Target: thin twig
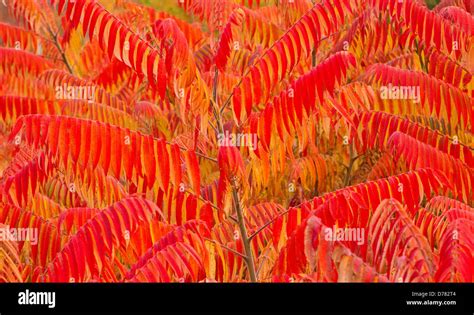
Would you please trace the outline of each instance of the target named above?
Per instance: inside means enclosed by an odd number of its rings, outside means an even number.
[[[60,47],[56,33],[55,35],[48,24],[47,28],[46,28],[50,35],[53,39],[52,41],[58,50],[68,70],[71,74],[75,74],[74,73],[61,46]]]
[[[245,260],[246,259],[245,255],[242,254],[231,248],[216,241],[205,237],[203,239],[213,243],[219,246],[220,246],[225,249],[232,252],[233,253],[239,256]]]
[[[228,97],[226,101],[220,110],[220,111],[221,116],[223,112],[230,103],[234,93],[234,90],[233,90]],[[292,28],[292,26],[290,29],[281,36],[279,40],[275,41],[272,46],[267,49],[258,60],[260,60],[266,55],[268,51],[270,51],[276,43],[278,43],[280,39],[288,33]],[[249,67],[237,84],[235,85],[233,89],[240,86],[242,84],[243,80],[252,69],[254,67]],[[334,35],[340,33],[340,31],[331,34],[319,40],[317,43],[320,43],[325,40],[332,37]],[[293,24],[295,25],[299,20]]]
[[[356,159],[357,158],[353,156],[354,152],[352,151],[354,151],[352,143],[351,142],[349,149],[349,153],[350,159],[349,164],[347,168],[347,170],[344,181],[344,186],[348,186],[351,180],[351,174],[354,163]]]
[[[234,204],[235,210],[237,214],[238,220],[238,224],[245,252],[245,260],[249,274],[250,281],[255,282],[257,281],[256,275],[253,255],[250,244],[250,241],[247,234],[247,230],[245,224],[245,222],[242,209],[240,205],[240,201],[238,196],[237,189],[234,184],[232,187],[232,193]]]
[[[228,218],[232,220],[230,221],[232,221],[237,224],[238,222],[238,220],[236,218],[231,215],[229,215]]]
[[[216,120],[218,132],[223,133],[223,128],[220,119],[220,114],[221,114],[218,107],[217,93],[218,81],[218,73],[219,73],[217,68],[216,66],[215,71],[213,85],[213,93],[211,102],[212,111],[214,116]]]
[[[194,152],[195,154],[200,157],[207,159],[216,163],[219,161],[215,158],[207,156],[199,152],[195,151]],[[188,149],[176,143],[170,142],[171,141],[166,141],[166,143],[170,145],[172,144],[176,144],[180,150],[185,151],[189,150]]]
[[[271,224],[277,219],[281,216],[289,212],[291,208],[288,209],[280,213],[272,219],[266,223],[257,230],[251,235],[249,237],[249,241],[250,241],[263,230]]]
[[[195,195],[197,198],[205,203],[207,203],[213,208],[218,211],[220,211],[220,209],[216,206],[210,202],[199,195],[196,194],[198,193],[193,193],[192,191],[186,190],[185,190],[187,193]]]

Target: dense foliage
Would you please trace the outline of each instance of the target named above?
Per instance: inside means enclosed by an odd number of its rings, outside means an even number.
[[[4,282],[169,282],[277,281],[288,282],[472,282],[474,278],[474,167],[473,48],[474,22],[472,0],[423,1],[419,0],[154,0],[4,0],[0,33],[0,280]]]

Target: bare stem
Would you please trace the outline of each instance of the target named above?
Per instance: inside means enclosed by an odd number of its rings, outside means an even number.
[[[216,66],[213,84],[213,90],[212,94],[211,107],[213,112],[214,118],[215,116],[218,132],[222,133],[223,129],[220,118],[221,113],[218,107],[217,95],[218,79],[218,69]]]
[[[62,58],[64,63],[71,74],[75,74],[74,73],[71,66],[70,65],[64,52],[64,51],[60,45],[58,39],[58,34],[54,34],[54,33],[48,25],[47,28],[47,30],[51,37],[52,37],[52,41],[55,46],[59,52]]]
[[[245,253],[245,257],[244,259],[246,263],[249,274],[250,281],[257,282],[254,261],[250,243],[250,239],[248,238],[247,231],[245,224],[243,213],[240,203],[239,197],[235,185],[232,185],[232,193],[235,209],[237,214],[238,224],[244,247]]]
[[[353,149],[353,145],[351,143],[349,146],[349,153],[350,159],[349,164],[347,168],[346,177],[345,175],[344,185],[345,187],[349,185],[351,180],[351,174],[353,166],[354,163],[357,158],[358,157],[354,157]]]
[[[204,240],[211,242],[239,256],[245,260],[246,257],[244,255],[237,251],[223,244],[211,239],[205,237]]]
[[[275,220],[289,212],[292,209],[290,208],[280,213],[269,221],[267,222],[263,225],[251,235],[249,236],[249,240],[251,240],[256,236],[262,231],[275,221]]]
[[[216,206],[207,200],[195,193],[189,190],[185,190],[187,193],[192,194],[197,198],[202,201],[202,202],[207,203],[214,209],[217,211],[220,211],[220,209]]]
[[[261,60],[268,52],[272,50],[272,48],[293,28],[290,28],[281,36],[279,40],[275,41],[258,59],[254,64],[257,64],[258,60]],[[224,104],[220,109],[220,114],[222,114],[230,103],[234,94],[233,90],[228,97]],[[234,87],[234,89],[242,84],[244,76],[245,77],[251,71],[252,67],[249,67],[243,75],[241,79],[239,81]],[[325,37],[320,39],[317,43],[320,43],[330,38],[336,34],[340,33],[340,31],[337,31]],[[303,15],[295,24],[299,22],[304,16],[304,15]]]
[[[199,152],[195,151],[195,154],[198,156],[208,160],[216,163],[218,162],[217,159],[209,156],[207,156]],[[175,143],[178,147],[179,149],[183,151],[187,151],[188,149],[180,145]],[[170,145],[174,143],[173,142],[167,141],[165,142]],[[154,139],[156,139],[155,137]]]

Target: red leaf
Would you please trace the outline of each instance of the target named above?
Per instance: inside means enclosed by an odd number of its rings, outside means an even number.
[[[200,174],[199,165],[195,152],[192,150],[186,150],[185,153],[186,164],[189,178],[191,181],[193,188],[193,189],[196,194],[200,194]]]

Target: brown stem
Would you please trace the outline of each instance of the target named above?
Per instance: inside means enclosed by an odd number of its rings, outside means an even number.
[[[249,274],[250,282],[257,282],[253,254],[251,249],[250,240],[248,237],[247,230],[245,224],[243,213],[240,203],[239,197],[235,185],[232,185],[232,193],[235,209],[237,214],[238,224],[244,247],[245,252],[245,256],[244,260],[246,263]]]
[[[271,224],[277,219],[283,215],[287,213],[292,209],[290,208],[280,213],[269,221],[262,226],[251,235],[249,237],[250,242],[255,236],[256,236],[263,230],[269,226]]]
[[[354,163],[360,156],[354,156],[354,152],[353,145],[351,144],[349,144],[349,153],[350,159],[349,163],[345,177],[344,183],[344,187],[349,186],[351,179],[351,174]]]
[[[280,40],[282,38],[293,28],[290,28],[281,36],[279,40],[275,41],[258,59],[253,63],[255,64],[265,56]],[[227,107],[231,102],[234,92],[233,90],[228,97],[224,104],[220,109],[220,114],[222,114]],[[249,67],[243,75],[241,79],[239,81],[234,87],[234,89],[242,84],[244,76],[245,77],[251,71],[252,67]],[[336,34],[340,33],[340,31],[337,31],[319,40],[318,43],[320,43],[325,40],[329,38],[330,38]],[[295,22],[295,24],[299,22],[304,16],[304,14],[299,20]]]
[[[229,247],[214,240],[204,237],[204,240],[211,242],[233,253],[239,256],[245,260],[246,257],[244,255],[237,251]]]
[[[312,67],[314,68],[316,65],[316,48],[313,48],[312,53]]]
[[[198,156],[211,161],[216,163],[219,161],[216,158],[210,157],[203,154],[199,152],[195,151],[195,154]],[[175,143],[178,147],[179,149],[183,151],[187,151],[188,149],[180,145]],[[170,145],[174,143],[173,142],[167,141],[165,142]],[[155,137],[154,139],[156,139]]]
[[[53,32],[49,26],[48,24],[47,30],[53,40],[52,41],[55,46],[59,52],[68,70],[71,74],[75,74],[74,73],[61,46],[59,44],[58,39],[58,35],[53,33]]]
[[[215,71],[213,85],[213,90],[212,95],[211,106],[213,113],[214,116],[216,120],[218,132],[223,133],[223,128],[220,119],[220,114],[221,114],[218,107],[217,97],[218,77],[218,69],[216,66]]]

